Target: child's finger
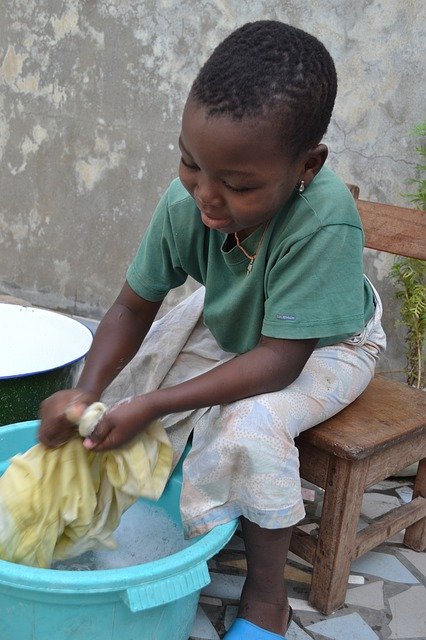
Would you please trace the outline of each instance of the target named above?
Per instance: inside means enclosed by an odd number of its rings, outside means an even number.
[[[87,449],[93,449],[96,445],[92,440],[90,437],[86,437],[83,441],[83,446]]]
[[[78,425],[81,417],[85,410],[88,405],[78,401],[69,404],[65,410],[65,416],[69,422],[74,423],[72,424]]]
[[[50,448],[53,448],[61,446],[67,442],[75,433],[77,428],[76,425],[70,425],[69,421],[57,419],[58,420],[45,422],[39,432],[39,439],[41,443]]]
[[[97,424],[95,428],[90,435],[83,439],[83,444],[87,449],[103,450],[109,448],[108,446],[104,447],[105,441],[113,430],[115,425],[112,421],[108,419],[107,415],[104,415]]]

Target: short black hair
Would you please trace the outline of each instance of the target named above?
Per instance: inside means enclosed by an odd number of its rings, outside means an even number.
[[[337,77],[333,59],[325,47],[318,39],[304,31],[279,21],[263,20],[245,24],[233,32],[217,46],[199,72],[191,88],[190,97],[207,108],[208,116],[228,115],[239,122],[245,117],[272,116],[277,125],[281,140],[287,147],[289,155],[296,157],[301,153],[318,144],[327,130],[334,104],[337,88]]]

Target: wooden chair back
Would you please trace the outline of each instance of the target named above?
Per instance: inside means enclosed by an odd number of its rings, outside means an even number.
[[[364,226],[366,247],[402,256],[426,260],[426,213],[416,209],[407,208],[361,200],[357,200],[357,206]]]

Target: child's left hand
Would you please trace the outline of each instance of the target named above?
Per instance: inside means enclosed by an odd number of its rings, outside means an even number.
[[[119,448],[130,441],[141,432],[155,419],[149,406],[146,396],[139,396],[127,399],[112,406],[103,416],[90,436],[84,439],[83,443],[86,448],[98,452],[105,451]]]

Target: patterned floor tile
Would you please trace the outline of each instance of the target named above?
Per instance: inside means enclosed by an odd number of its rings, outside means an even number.
[[[413,487],[404,486],[403,487],[397,488],[395,490],[398,495],[404,503],[408,503],[412,500],[413,492]]]
[[[226,608],[225,612],[224,621],[224,625],[226,632],[230,627],[235,619],[237,615],[238,609],[238,607],[233,605],[228,605]]]
[[[284,576],[286,580],[309,584],[311,583],[311,574],[291,566],[291,565],[287,564],[284,571]]]
[[[313,532],[318,529],[318,524],[316,523],[309,523],[300,525],[299,524],[299,528],[303,531],[310,534],[312,532]]]
[[[288,554],[288,560],[294,561],[294,562],[302,565],[308,567],[312,567],[312,564],[304,560],[298,556],[296,556],[293,552],[289,551]]]
[[[387,540],[387,543],[394,543],[402,546],[405,533],[405,529],[401,531],[396,533],[396,534]]]
[[[289,601],[290,605],[294,611],[304,611],[317,612],[316,608],[311,607],[307,601],[308,600],[293,598],[294,597],[289,597]]]
[[[369,522],[368,522],[362,518],[360,518],[357,525],[357,531],[360,531],[369,526]]]
[[[219,636],[211,622],[201,606],[199,606],[197,612],[196,619],[193,626],[191,633],[190,640],[219,640]]]
[[[389,598],[389,603],[392,615],[392,619],[389,625],[392,633],[390,639],[399,639],[415,637],[421,639],[426,637],[426,587],[420,586],[414,586],[399,594]],[[424,613],[419,615],[420,611]]]
[[[307,634],[304,630],[293,621],[287,631],[286,636],[287,640],[312,640],[312,636]]]
[[[209,596],[201,595],[199,600],[200,604],[203,604],[211,606],[221,607],[223,603],[221,599],[219,598]]]
[[[409,485],[412,483],[412,480],[405,478],[400,478],[392,477],[378,483],[372,486],[368,490],[369,492],[382,491],[388,491],[397,487]]]
[[[400,554],[413,565],[416,569],[418,571],[426,578],[426,553],[418,552],[408,549],[401,549],[397,551]]]
[[[360,587],[356,587],[348,589],[345,600],[346,604],[369,608],[377,610],[381,610],[384,608],[383,587],[383,581],[377,581]]]
[[[361,514],[370,518],[375,518],[386,513],[396,507],[401,506],[398,497],[380,493],[368,493],[363,496]]]
[[[232,567],[240,570],[241,571],[246,571],[247,569],[247,563],[245,559],[244,558],[240,558],[238,559],[229,559],[221,561],[221,566],[223,566]]]
[[[378,636],[357,612],[351,614],[322,621],[314,624],[307,627],[308,630],[317,632],[324,636],[333,640],[378,640]]]
[[[361,573],[377,576],[394,582],[410,584],[415,584],[419,582],[415,576],[394,556],[389,554],[376,552],[372,551],[356,559],[351,566],[351,570]]]
[[[211,583],[202,590],[201,594],[225,599],[238,601],[239,600],[242,588],[245,578],[241,576],[223,574],[215,572],[211,572],[210,575],[211,579]]]

